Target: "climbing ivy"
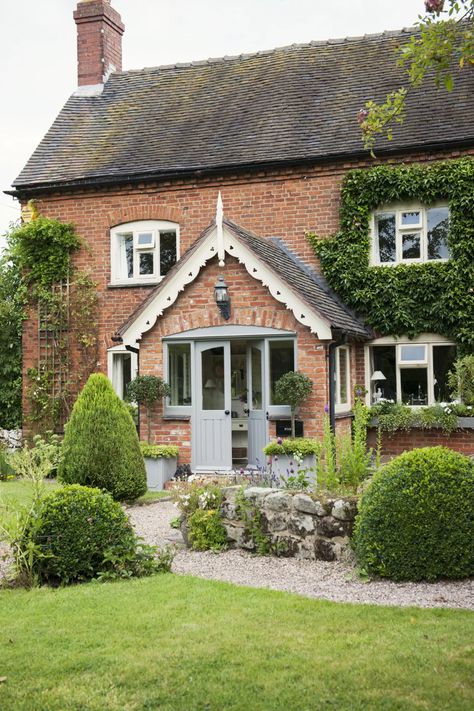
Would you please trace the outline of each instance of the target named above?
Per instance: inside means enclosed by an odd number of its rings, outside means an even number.
[[[3,304],[0,312],[8,308],[8,337],[0,338],[0,362],[9,365],[0,367],[0,404],[3,408],[0,418],[0,426],[8,427],[19,425],[21,421],[21,324],[27,315],[38,313],[38,330],[40,339],[36,366],[27,370],[26,396],[29,403],[29,424],[34,431],[59,428],[68,414],[72,401],[80,386],[95,368],[97,359],[97,313],[98,301],[96,285],[88,274],[75,270],[72,263],[72,254],[82,245],[73,225],[39,216],[33,204],[29,204],[32,221],[14,227],[7,236],[7,249],[0,268],[0,294]],[[7,290],[10,296],[9,302],[2,295]]]
[[[350,171],[345,177],[342,188],[339,232],[330,239],[319,239],[313,232],[307,235],[321,263],[322,270],[330,285],[379,335],[406,335],[414,337],[424,332],[432,332],[454,339],[466,353],[474,350],[474,159],[466,157],[459,159],[425,165],[380,166]],[[426,205],[441,201],[448,201],[450,209],[449,245],[452,258],[448,261],[390,266],[369,266],[370,246],[369,223],[371,214],[377,207],[401,201],[416,201]]]

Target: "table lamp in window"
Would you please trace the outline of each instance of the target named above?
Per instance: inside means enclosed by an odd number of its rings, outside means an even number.
[[[374,403],[378,402],[383,396],[383,392],[382,388],[378,384],[386,380],[385,376],[379,369],[372,374],[371,379],[371,383],[373,383],[373,392],[372,399]]]

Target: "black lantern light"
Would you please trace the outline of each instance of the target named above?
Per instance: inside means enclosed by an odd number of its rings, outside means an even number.
[[[227,286],[224,280],[224,276],[219,276],[216,284],[214,290],[214,295],[217,306],[222,316],[225,320],[229,320],[230,316],[230,310],[231,302],[230,297],[228,293]]]

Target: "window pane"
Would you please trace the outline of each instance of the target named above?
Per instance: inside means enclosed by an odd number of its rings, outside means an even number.
[[[426,345],[423,344],[419,345],[412,344],[414,345],[402,345],[400,348],[400,362],[426,362]]]
[[[138,234],[137,239],[137,243],[139,247],[153,247],[154,243],[153,232],[143,232]]]
[[[168,347],[168,379],[171,390],[169,402],[171,406],[185,406],[191,404],[191,360],[190,356],[191,348],[190,344],[170,344]]]
[[[285,404],[276,401],[275,394],[275,384],[281,376],[290,371],[294,371],[294,343],[292,339],[287,341],[269,341],[270,359],[270,404]]]
[[[150,251],[146,253],[139,253],[139,275],[153,275],[154,271],[154,255]]]
[[[347,377],[348,355],[347,348],[341,348],[338,350],[339,356],[339,367],[336,376],[338,381],[336,385],[337,399],[338,404],[344,404],[348,403],[348,388]]]
[[[372,402],[376,401],[381,398],[396,401],[396,351],[395,346],[374,346],[372,349],[372,369],[371,376],[378,371],[386,378],[378,381],[371,380],[370,384],[371,388],[371,398]]]
[[[428,219],[428,259],[442,259],[449,258],[448,238],[449,222],[449,209],[446,207],[432,208],[427,211]]]
[[[177,260],[177,256],[176,231],[168,231],[166,232],[160,232],[160,275],[164,277]]]
[[[420,250],[420,233],[411,233],[409,234],[402,234],[402,259],[419,259],[421,255]]]
[[[402,212],[401,217],[401,225],[404,226],[413,226],[411,225],[420,226],[421,224],[421,216],[419,211],[412,211],[410,212]]]
[[[376,231],[378,238],[379,258],[380,262],[394,262],[396,258],[395,219],[395,213],[379,213],[376,217]]]
[[[401,384],[401,395],[403,404],[419,406],[428,404],[427,389],[427,368],[404,368],[400,370]]]
[[[222,410],[225,408],[224,375],[224,347],[217,347],[203,351],[201,355],[202,377],[202,396],[203,410]]]
[[[453,345],[447,345],[443,346],[433,346],[433,366],[434,388],[434,398],[436,402],[446,402],[451,400],[451,395],[447,383],[447,377],[457,356],[457,348]]]
[[[251,351],[251,366],[252,388],[252,401],[251,405],[253,410],[262,410],[262,353],[259,348],[252,346]]]
[[[124,268],[124,272],[127,278],[133,278],[133,234],[128,234],[126,235],[121,235],[122,243],[123,247]]]
[[[112,357],[113,358],[112,379],[113,386],[118,396],[123,399],[126,395],[126,388],[131,379],[131,353],[114,353]]]

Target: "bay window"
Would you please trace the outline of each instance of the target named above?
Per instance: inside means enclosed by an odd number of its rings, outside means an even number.
[[[393,339],[382,339],[366,348],[368,403],[373,404],[382,400],[389,400],[411,406],[425,406],[450,400],[447,378],[457,356],[457,350],[455,345],[432,336],[424,342],[397,342]]]

